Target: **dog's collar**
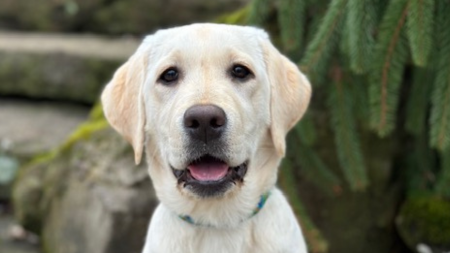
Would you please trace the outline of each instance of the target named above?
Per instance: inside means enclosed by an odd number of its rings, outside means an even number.
[[[264,206],[266,202],[270,195],[270,191],[269,191],[264,194],[260,196],[260,199],[257,205],[248,218],[248,219],[251,218],[260,212],[260,211]],[[211,227],[211,225],[207,225],[195,222],[190,215],[179,215],[178,217],[183,220],[190,224],[198,226],[204,226]]]

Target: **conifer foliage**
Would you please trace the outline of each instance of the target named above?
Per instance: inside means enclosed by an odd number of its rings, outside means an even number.
[[[450,197],[450,102],[450,0],[271,0],[253,0],[251,6],[249,23],[267,27],[275,38],[279,37],[280,46],[294,60],[298,60],[298,65],[309,77],[314,87],[326,95],[329,128],[333,131],[337,155],[343,175],[350,189],[363,192],[370,183],[361,140],[362,132],[374,132],[381,138],[392,138],[398,135],[407,136],[416,144],[412,146],[424,145],[429,152],[414,152],[416,160],[429,160],[430,152],[441,159],[436,163],[418,163],[413,166],[436,164],[439,168],[424,168],[428,171],[433,171],[438,178],[428,190]],[[320,155],[314,152],[314,141],[303,136],[315,135],[316,123],[308,118],[296,127],[297,140],[296,150],[301,150],[294,161],[310,173],[306,166],[321,168],[315,170],[329,187],[342,186],[339,177],[332,172],[326,162],[321,160]],[[277,27],[273,27],[273,16],[277,16]]]

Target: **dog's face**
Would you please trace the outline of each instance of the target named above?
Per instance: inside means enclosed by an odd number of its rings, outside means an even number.
[[[110,123],[134,146],[136,162],[139,162],[145,145],[150,174],[161,201],[176,209],[183,203],[195,210],[195,203],[208,203],[225,198],[249,198],[273,187],[276,179],[276,167],[284,153],[285,145],[284,139],[287,132],[302,116],[308,104],[311,91],[307,80],[290,61],[279,53],[271,44],[266,34],[261,30],[249,27],[207,24],[198,24],[160,31],[146,38],[135,54],[116,73],[102,95],[105,114]]]

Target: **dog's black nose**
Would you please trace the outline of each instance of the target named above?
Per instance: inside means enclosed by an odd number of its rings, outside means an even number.
[[[224,131],[226,124],[226,116],[224,111],[220,107],[213,105],[194,105],[187,110],[184,115],[184,126],[189,135],[194,138],[205,143],[217,139],[221,136]]]

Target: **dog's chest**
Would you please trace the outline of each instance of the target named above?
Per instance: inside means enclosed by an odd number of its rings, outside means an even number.
[[[160,205],[155,212],[148,233],[145,248],[143,253],[215,253],[305,253],[307,252],[304,240],[300,229],[293,213],[288,205],[286,200],[277,189],[273,189],[270,199],[261,211],[255,216],[245,221],[239,226],[233,229],[217,228],[192,224],[182,219],[169,210],[164,205]]]
[[[249,253],[254,252],[249,245],[254,245],[251,230],[248,226],[244,226],[238,229],[228,230],[207,229],[199,228],[194,230],[192,235],[187,235],[186,240],[186,245],[190,245],[189,252],[196,253],[208,253],[212,252],[229,253]]]

